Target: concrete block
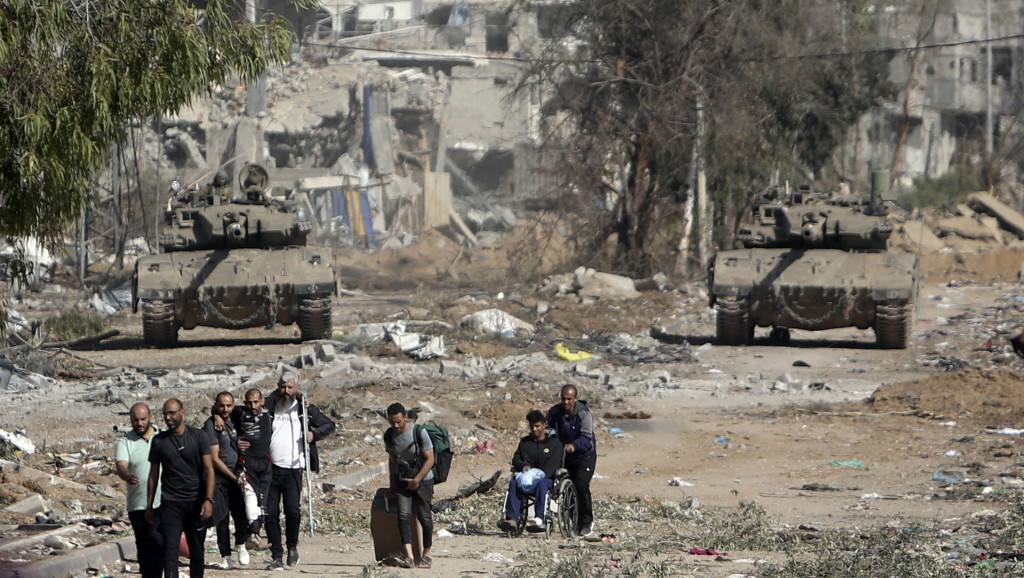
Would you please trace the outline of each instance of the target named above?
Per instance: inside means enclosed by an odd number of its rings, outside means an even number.
[[[321,361],[326,362],[330,362],[334,361],[336,357],[336,353],[333,345],[320,343],[315,346],[316,358]]]
[[[317,364],[315,348],[311,346],[305,346],[301,348],[299,356],[296,358],[295,367],[300,368],[306,368],[313,367]]]
[[[329,378],[337,376],[349,374],[352,370],[349,360],[345,359],[336,359],[320,373],[320,377],[325,378]]]
[[[44,513],[50,510],[48,503],[40,494],[35,494],[12,504],[4,509],[5,511],[27,515],[34,515],[38,513]]]
[[[463,368],[459,364],[449,360],[442,360],[439,365],[439,373],[443,375],[458,376],[462,374]]]
[[[515,358],[508,356],[495,361],[491,368],[493,373],[500,373],[509,371],[513,369],[517,366],[517,362]]]

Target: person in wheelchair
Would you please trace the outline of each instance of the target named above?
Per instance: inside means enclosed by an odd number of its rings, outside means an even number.
[[[535,518],[530,519],[528,525],[537,528],[544,528],[545,503],[548,494],[552,489],[556,472],[562,465],[563,445],[556,437],[547,435],[545,414],[534,408],[525,416],[530,428],[530,434],[522,438],[512,459],[513,474],[504,503],[505,518],[497,524],[500,529],[507,532],[514,532],[519,523],[524,499],[531,493],[534,497]]]

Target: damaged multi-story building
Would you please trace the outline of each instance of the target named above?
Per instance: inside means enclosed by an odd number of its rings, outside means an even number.
[[[886,103],[862,117],[841,155],[849,171],[864,174],[871,169],[895,169],[895,182],[905,188],[918,178],[937,178],[953,170],[975,167],[999,155],[1006,159],[1023,136],[1018,127],[1024,101],[1024,80],[1021,66],[1024,61],[1024,4],[1006,0],[943,0],[928,3],[924,11],[920,3],[877,3],[873,8],[879,31],[891,55],[889,80],[897,87],[896,102]],[[1019,167],[1003,163],[1002,178],[1022,201]]]
[[[290,66],[274,69],[254,87],[226,86],[177,116],[160,119],[160,171],[165,177],[180,176],[187,184],[208,181],[219,168],[236,175],[245,162],[268,164],[273,187],[296,190],[320,218],[321,235],[339,239],[352,236],[368,247],[399,241],[426,227],[452,227],[454,233],[470,240],[482,228],[511,226],[515,216],[504,204],[513,192],[519,197],[536,196],[544,184],[536,150],[537,94],[509,97],[519,69],[512,56],[522,44],[544,35],[540,10],[511,13],[504,3],[428,3],[417,0],[404,2],[324,3],[320,10],[297,14],[285,1],[279,7],[304,34],[301,51]],[[344,194],[362,195],[366,210],[352,212]]]

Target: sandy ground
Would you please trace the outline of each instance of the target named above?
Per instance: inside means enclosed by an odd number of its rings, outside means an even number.
[[[954,469],[1005,487],[1016,483],[1019,437],[990,433],[994,427],[1022,427],[1024,402],[1019,395],[1021,361],[1006,350],[1005,335],[1018,329],[1019,314],[1012,305],[1019,288],[1002,280],[1013,279],[1022,257],[1016,253],[971,261],[928,258],[912,345],[908,350],[876,350],[872,331],[795,332],[789,346],[772,345],[763,332],[752,347],[713,346],[714,323],[699,285],[662,293],[646,293],[631,302],[581,306],[555,302],[553,311],[538,316],[530,288],[508,283],[509,248],[489,248],[459,257],[447,239],[433,236],[405,252],[347,255],[341,272],[347,288],[364,290],[376,297],[339,299],[334,326],[347,332],[357,324],[426,311],[431,318],[453,322],[466,313],[496,305],[539,325],[542,338],[513,342],[455,334],[449,336],[454,361],[542,351],[552,359],[555,340],[580,343],[611,333],[645,334],[652,325],[680,323],[699,358],[695,362],[643,361],[605,356],[593,364],[625,384],[655,375],[665,375],[666,387],[610,388],[596,382],[580,388],[598,418],[599,458],[593,490],[598,500],[596,530],[624,538],[641,533],[662,532],[678,542],[678,551],[714,545],[687,542],[672,529],[610,519],[600,500],[615,498],[618,503],[697,500],[703,509],[731,508],[755,500],[780,526],[863,527],[956,519],[1003,505],[949,492],[945,484],[932,481],[934,472]],[[315,370],[304,372],[305,388],[338,419],[339,434],[325,441],[321,451],[329,456],[321,481],[383,462],[383,448],[372,436],[384,432],[384,421],[363,407],[381,409],[395,399],[410,405],[429,403],[451,412],[447,422],[461,446],[450,481],[435,492],[438,498],[451,497],[460,486],[506,469],[527,409],[549,407],[566,375],[549,369],[476,381],[439,376],[407,381],[396,375],[368,382],[355,375],[323,380]],[[182,347],[166,351],[142,349],[140,318],[125,313],[108,320],[125,335],[79,355],[102,367],[201,367],[219,364],[271,365],[300,353],[291,327],[235,332],[200,329],[182,334]],[[124,404],[76,403],[88,389],[86,385],[11,395],[0,411],[0,429],[23,427],[45,451],[28,462],[44,470],[54,462],[54,454],[83,448],[96,459],[113,456],[113,425],[128,425]],[[382,477],[358,487],[317,496],[318,509],[357,517],[346,536],[336,532],[302,537],[300,573],[319,576],[362,575],[374,557],[368,526],[370,500]],[[502,574],[516,562],[482,561],[490,553],[518,561],[529,553],[567,557],[580,542],[534,535],[508,540],[490,526],[483,532],[437,539],[432,571],[392,570],[396,575]],[[754,572],[753,562],[772,554],[733,552],[724,560],[678,553],[681,575],[724,576]],[[111,515],[122,502],[45,487],[34,487],[57,505],[76,498]],[[379,364],[411,363],[392,347],[380,346],[363,351]],[[252,570],[208,571],[208,576],[265,576],[266,553],[255,554]],[[7,497],[27,494],[17,475],[5,473],[0,488]],[[495,439],[494,455],[469,452],[470,436]],[[473,496],[465,507],[492,508],[497,521],[497,497]],[[109,470],[85,475],[78,481],[119,485]],[[770,387],[784,373],[800,384],[783,393]],[[950,358],[969,360],[974,367],[948,372]],[[155,407],[166,398],[162,391],[141,392]],[[201,408],[209,392],[191,392],[189,402]],[[0,522],[17,523],[31,520],[5,513]],[[608,550],[606,563],[614,566],[622,553]],[[622,418],[631,411],[649,413],[650,419]],[[113,575],[132,575],[120,567],[110,569]],[[585,546],[605,556],[600,543]],[[436,369],[437,360],[419,364]]]

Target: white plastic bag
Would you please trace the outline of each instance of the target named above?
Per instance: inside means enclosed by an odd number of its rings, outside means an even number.
[[[532,493],[536,488],[538,483],[545,478],[545,474],[543,470],[538,468],[533,468],[516,474],[516,479],[519,490],[525,493]]]

